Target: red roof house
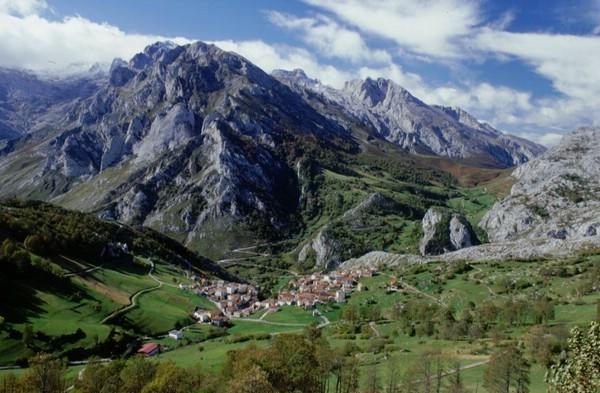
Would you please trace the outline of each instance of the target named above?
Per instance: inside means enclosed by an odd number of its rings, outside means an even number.
[[[137,353],[147,357],[151,357],[156,355],[160,353],[160,347],[158,344],[154,343],[145,343],[137,352]]]

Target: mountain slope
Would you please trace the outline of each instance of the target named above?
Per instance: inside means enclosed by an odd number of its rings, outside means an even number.
[[[337,101],[273,78],[239,55],[200,42],[184,46],[162,43],[153,44],[127,62],[116,59],[106,80],[90,95],[50,108],[56,119],[11,142],[11,147],[0,154],[0,195],[44,200],[129,224],[150,226],[213,258],[220,258],[236,247],[292,239],[298,244],[313,238],[318,229],[335,219],[374,192],[384,192],[398,203],[407,203],[402,199],[414,192],[409,204],[418,202],[417,211],[426,210],[434,201],[420,198],[431,194],[431,188],[453,186],[457,182],[445,172],[470,172],[473,179],[498,175],[495,169],[470,168],[475,163],[491,167],[505,167],[536,153],[525,146],[507,147],[497,142],[505,137],[461,113],[458,118],[472,125],[464,125],[442,109],[427,106],[391,82],[366,80],[345,92],[326,90],[341,98]],[[333,198],[343,185],[327,188],[324,174],[353,177],[363,190],[340,203]],[[439,150],[416,133],[408,134],[394,125],[408,121],[416,128],[438,135]],[[376,187],[373,177],[385,176]],[[353,103],[347,107],[341,104],[347,99]],[[399,111],[409,117],[394,117]],[[374,246],[369,239],[364,247]]]
[[[119,356],[135,347],[138,335],[163,333],[179,324],[190,324],[190,314],[196,305],[212,306],[208,301],[189,291],[181,291],[176,284],[191,284],[190,273],[202,277],[233,278],[229,274],[210,261],[191,252],[175,241],[148,228],[136,228],[100,220],[93,215],[70,211],[40,202],[7,201],[0,204],[0,297],[7,300],[0,303],[0,312],[3,322],[0,332],[0,364],[13,364],[38,352],[52,352],[73,360],[81,360],[93,355],[102,357]],[[159,317],[156,310],[148,306],[158,296],[162,301]]]
[[[24,71],[0,68],[0,149],[10,149],[9,142],[48,127],[52,127],[52,123],[56,122],[63,116],[64,112],[78,100],[91,95],[98,87],[101,82],[99,76],[89,75],[59,80],[45,79]]]
[[[328,105],[337,105],[344,111],[354,117],[374,135],[398,145],[413,153],[427,154],[468,160],[474,164],[495,167],[506,167],[521,164],[544,152],[544,147],[520,138],[503,134],[487,124],[482,124],[462,109],[427,105],[393,82],[382,78],[350,81],[340,90],[335,90],[307,77],[301,70],[289,71],[276,70],[273,75],[305,96],[309,100],[325,100]]]
[[[497,241],[524,239],[554,239],[585,240],[600,236],[600,128],[580,128],[565,137],[560,143],[541,156],[517,168],[512,175],[516,180],[509,196],[499,202],[486,214],[480,225],[488,232],[490,240]]]

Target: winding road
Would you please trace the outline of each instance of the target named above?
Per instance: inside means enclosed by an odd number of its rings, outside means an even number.
[[[129,300],[130,304],[122,308],[117,310],[110,314],[101,321],[101,325],[102,324],[106,323],[117,316],[137,306],[136,302],[138,297],[143,294],[156,290],[162,287],[165,284],[152,275],[154,271],[155,267],[154,263],[150,260],[150,269],[147,275],[152,279],[157,282],[157,285],[153,287],[142,289],[138,291],[131,295]]]

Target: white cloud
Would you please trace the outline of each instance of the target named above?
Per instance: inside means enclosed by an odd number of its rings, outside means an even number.
[[[49,8],[45,0],[0,0],[0,14],[7,14],[19,16],[25,16],[34,14],[38,14],[43,11]]]
[[[549,79],[557,90],[569,96],[586,99],[600,96],[600,55],[600,37],[536,33],[516,33],[486,29],[475,37],[474,42],[480,49],[494,53],[499,53],[514,56],[532,65],[537,73]]]
[[[543,145],[547,147],[552,147],[560,142],[564,134],[551,132],[547,133],[537,133],[528,132],[524,133],[519,133],[518,136],[535,142]]]
[[[326,57],[335,57],[348,60],[355,63],[360,62],[372,62],[391,63],[391,57],[387,51],[378,49],[373,50],[368,47],[366,43],[358,32],[345,28],[330,18],[320,15],[313,17],[300,18],[289,14],[284,14],[274,11],[267,12],[270,21],[275,24],[286,29],[299,31],[302,33],[300,37],[303,41],[315,49],[321,54]]]
[[[181,44],[190,41],[181,37],[168,37],[127,33],[114,26],[104,23],[97,23],[79,16],[70,16],[54,22],[35,13],[44,9],[45,2],[28,0],[22,2],[4,1],[0,10],[0,66],[25,68],[38,71],[63,72],[75,72],[85,70],[93,63],[109,63],[116,57],[129,58],[150,43],[168,39]],[[13,4],[19,4],[18,8]]]
[[[237,41],[227,40],[212,42],[217,46],[225,50],[238,53],[257,65],[264,70],[269,73],[276,69],[281,69],[292,70],[298,68],[303,69],[308,75],[334,87],[341,87],[345,82],[353,77],[351,73],[341,70],[331,65],[321,64],[315,56],[308,51],[301,48],[283,45],[271,45],[259,40],[249,41]]]
[[[480,23],[480,14],[478,1],[470,0],[430,0],[426,1],[418,0],[304,0],[309,4],[331,12],[341,19],[353,25],[367,33],[388,39],[396,43],[404,50],[423,56],[434,58],[455,58],[462,57],[466,54],[457,41],[471,34],[474,27]]]

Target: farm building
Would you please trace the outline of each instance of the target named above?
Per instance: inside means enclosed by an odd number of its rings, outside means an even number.
[[[158,344],[154,343],[146,343],[136,352],[146,357],[152,357],[159,354],[160,352],[160,347]]]

